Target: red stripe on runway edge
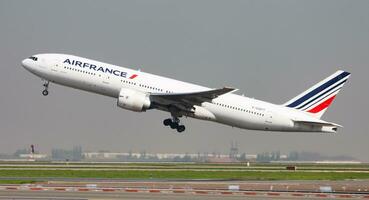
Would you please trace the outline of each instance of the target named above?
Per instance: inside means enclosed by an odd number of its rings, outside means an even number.
[[[129,192],[138,192],[138,190],[136,189],[127,189],[124,191]]]
[[[30,190],[37,191],[43,190],[43,188],[29,188]]]
[[[317,194],[314,196],[319,197],[324,197],[325,198],[329,196],[325,194]]]
[[[233,192],[229,192],[223,191],[225,192],[221,192],[221,194],[225,195],[229,195],[233,194]]]
[[[265,195],[270,196],[282,196],[283,193],[286,196],[294,197],[301,196],[308,196],[312,197],[313,196],[322,198],[354,198],[369,199],[369,195],[365,194],[358,195],[346,194],[331,194],[317,193],[313,194],[309,193],[291,193],[285,192],[287,193],[267,192],[260,192],[248,191],[250,192],[220,190],[216,191],[208,190],[189,190],[181,189],[177,190],[169,189],[150,189],[148,190],[116,188],[94,188],[96,189],[84,188],[72,187],[68,188],[54,187],[25,187],[32,191],[41,191],[45,190],[64,191],[97,191],[112,192],[116,191],[127,192],[138,192],[161,193],[166,193],[170,192],[175,193],[210,194],[217,195],[233,195],[231,194],[239,195],[257,195],[261,196]],[[6,190],[20,190],[25,188],[20,186],[18,187],[11,187],[0,187]]]
[[[337,196],[340,198],[353,198],[353,196],[351,195],[346,194],[342,194]]]
[[[257,195],[257,193],[255,192],[244,192],[245,195]]]
[[[103,188],[102,191],[105,192],[112,192],[117,191],[115,189],[107,188]]]

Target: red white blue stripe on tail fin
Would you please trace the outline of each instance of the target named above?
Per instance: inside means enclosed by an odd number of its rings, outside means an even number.
[[[350,76],[350,73],[345,71],[339,70],[330,76],[320,82],[299,95],[284,104],[285,106],[307,112],[311,115],[315,117],[320,119],[321,117],[327,109]]]

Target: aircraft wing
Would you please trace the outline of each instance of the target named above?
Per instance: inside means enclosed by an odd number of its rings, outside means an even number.
[[[179,93],[157,94],[150,94],[150,99],[156,103],[158,103],[162,105],[181,104],[187,107],[191,107],[194,105],[199,105],[204,102],[211,102],[211,100],[220,96],[224,94],[232,92],[236,90],[235,88],[225,87],[223,88],[210,90],[197,92],[187,93]]]

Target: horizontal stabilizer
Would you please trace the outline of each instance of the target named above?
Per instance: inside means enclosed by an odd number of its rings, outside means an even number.
[[[343,126],[334,123],[321,121],[293,121],[296,128],[298,128],[303,131],[304,130],[306,130],[314,132],[319,132],[332,133],[336,133],[338,128],[342,127]]]
[[[344,127],[342,126],[341,125],[329,122],[321,122],[305,121],[295,121],[295,120],[292,122],[299,123],[308,125],[323,126],[329,126]]]

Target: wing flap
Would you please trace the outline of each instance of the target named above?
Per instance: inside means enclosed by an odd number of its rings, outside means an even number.
[[[189,105],[199,105],[204,102],[211,102],[211,100],[228,93],[236,91],[236,88],[225,87],[223,88],[210,90],[197,92],[187,93],[180,93],[158,94],[151,94],[150,97],[154,102],[159,102],[162,104],[168,104],[177,103]]]

